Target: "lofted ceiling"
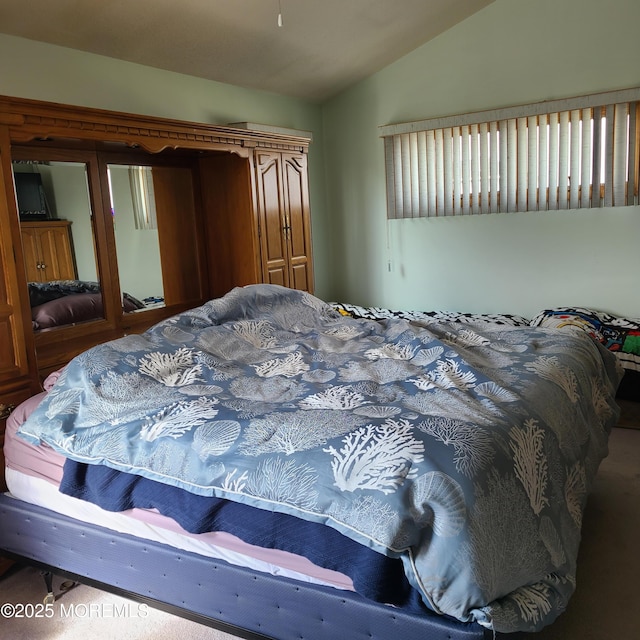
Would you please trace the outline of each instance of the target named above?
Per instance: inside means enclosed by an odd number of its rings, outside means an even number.
[[[0,0],[0,32],[203,78],[316,102],[325,101],[351,85],[378,71],[488,5],[494,0],[26,0]],[[282,26],[278,26],[278,14],[282,15]]]

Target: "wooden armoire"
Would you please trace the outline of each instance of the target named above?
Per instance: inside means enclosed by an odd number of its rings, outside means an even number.
[[[32,282],[45,282],[57,280],[73,280],[77,278],[71,231],[71,222],[67,220],[57,220],[53,221],[20,221],[21,235],[27,281]]]
[[[160,320],[246,284],[266,282],[314,292],[307,166],[308,136],[232,126],[220,126],[172,120],[0,96],[0,438],[9,409],[40,389],[45,376],[85,349],[132,332],[140,332]],[[112,189],[121,167],[148,167],[152,168],[157,241],[163,293],[163,303],[131,313],[122,309],[124,271],[135,272],[127,261],[137,251],[144,257],[144,249],[119,251],[117,231],[124,218],[114,211]],[[39,279],[50,279],[44,268],[54,261],[66,269],[55,273],[52,279],[84,278],[85,253],[95,257],[91,279],[99,282],[104,317],[41,331],[33,328],[28,282]],[[76,205],[63,186],[57,190],[58,210],[54,220],[27,222],[20,219],[14,177],[16,168],[34,168],[50,173],[62,166],[82,169],[89,212],[84,219],[70,223]],[[68,245],[59,236],[52,242],[51,227],[68,236]],[[34,237],[50,224],[42,242]],[[153,268],[149,258],[140,271]],[[47,258],[37,257],[44,244]],[[90,235],[81,236],[83,224]],[[63,255],[69,246],[72,255]]]

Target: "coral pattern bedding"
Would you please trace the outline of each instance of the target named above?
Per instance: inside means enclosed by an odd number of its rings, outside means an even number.
[[[378,321],[348,317],[309,294],[268,284],[235,289],[224,297],[164,321],[142,334],[100,345],[72,360],[39,407],[19,429],[19,435],[35,444],[46,443],[67,457],[75,488],[82,478],[75,463],[142,478],[199,496],[221,498],[323,524],[384,555],[401,558],[407,578],[431,610],[465,621],[474,621],[500,632],[541,629],[563,611],[574,588],[582,514],[591,482],[607,449],[607,435],[619,412],[613,398],[622,374],[615,357],[585,332],[482,322],[441,322],[392,318]],[[121,483],[109,480],[109,492]]]

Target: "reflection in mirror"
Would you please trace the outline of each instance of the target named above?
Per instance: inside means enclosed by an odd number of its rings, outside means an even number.
[[[79,162],[57,161],[29,161],[13,161],[13,168],[32,315],[33,330],[40,331],[104,317],[94,243],[92,212],[89,193],[86,164]]]
[[[124,308],[126,312],[135,311],[164,306],[164,293],[154,190],[153,185],[153,168],[148,166],[140,166],[109,164],[108,171],[111,211],[113,217],[120,286],[125,303]]]

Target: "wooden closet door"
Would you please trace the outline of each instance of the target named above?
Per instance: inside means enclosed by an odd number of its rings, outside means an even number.
[[[289,259],[285,225],[285,211],[283,199],[283,182],[281,158],[279,153],[258,151],[256,161],[259,219],[261,227],[261,245],[263,272],[263,282],[290,287]]]
[[[308,184],[307,159],[306,154],[282,154],[284,185],[285,215],[285,236],[288,247],[289,287],[313,293],[313,275]]]
[[[77,278],[77,274],[70,232],[70,221],[52,221],[50,222],[22,222],[21,229],[28,282],[46,282],[56,280],[73,280]]]
[[[39,382],[37,378],[30,310],[28,298],[25,294],[27,287],[23,266],[23,256],[15,195],[13,189],[13,177],[8,129],[0,124],[0,227],[2,231],[0,235],[0,448],[2,444],[5,420],[11,408],[39,389]],[[3,489],[3,464],[0,458],[0,489]]]
[[[261,245],[263,272],[263,281],[306,291],[313,292],[313,280],[307,164],[306,154],[270,152],[258,151],[256,160],[258,208],[261,231]]]
[[[30,282],[38,282],[42,281],[42,275],[39,236],[36,230],[23,228],[21,232],[27,281]]]
[[[74,280],[77,276],[73,251],[70,236],[70,224],[66,222],[45,227],[40,232],[40,241],[43,264],[43,281],[62,280]]]

